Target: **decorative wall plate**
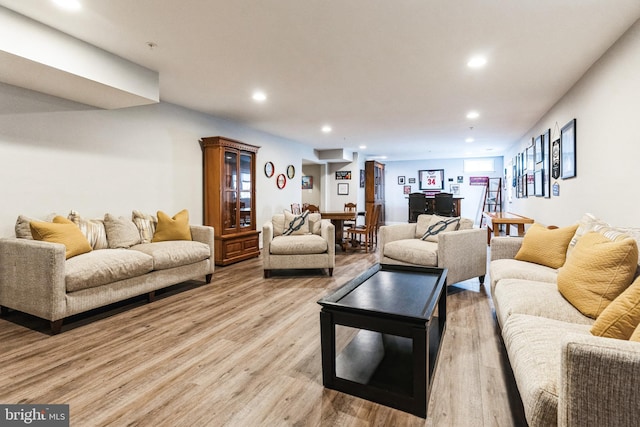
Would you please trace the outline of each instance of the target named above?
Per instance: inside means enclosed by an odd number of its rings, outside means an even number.
[[[271,177],[273,176],[274,172],[274,167],[273,163],[269,161],[270,162],[266,162],[264,168],[265,175],[270,178]]]
[[[293,179],[295,175],[295,168],[293,165],[289,165],[287,168],[287,176],[289,179]]]
[[[285,187],[286,183],[286,178],[284,174],[279,174],[277,177],[277,186],[279,189],[283,189]]]

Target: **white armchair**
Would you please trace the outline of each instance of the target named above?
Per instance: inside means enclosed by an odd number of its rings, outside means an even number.
[[[273,216],[271,221],[266,222],[263,226],[263,252],[264,278],[270,277],[272,270],[283,269],[328,269],[329,276],[332,276],[335,265],[335,227],[329,220],[321,220],[320,214],[308,214],[306,221],[308,229],[298,230],[294,235],[284,235],[285,231],[288,227],[291,218],[285,218],[285,214],[277,214]]]
[[[427,229],[436,222],[439,218],[432,215],[419,215],[417,223],[399,224],[380,227],[379,236],[379,263],[435,267],[448,269],[447,280],[447,285],[477,277],[482,285],[486,274],[487,256],[486,230],[473,228],[473,221],[461,217],[459,224],[453,224],[454,231],[447,230],[439,232],[428,241],[422,238]],[[442,218],[447,221],[452,218]]]

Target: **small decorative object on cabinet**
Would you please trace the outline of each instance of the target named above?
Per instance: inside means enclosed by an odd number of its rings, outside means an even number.
[[[201,138],[200,143],[203,153],[203,182],[204,224],[214,227],[215,250],[214,257],[216,265],[226,265],[259,256],[259,231],[256,231],[255,196],[255,185],[256,153],[260,147],[247,144],[227,138],[217,136]],[[271,164],[271,175],[273,175],[273,164],[269,161],[265,166],[265,174],[270,177],[267,165]]]

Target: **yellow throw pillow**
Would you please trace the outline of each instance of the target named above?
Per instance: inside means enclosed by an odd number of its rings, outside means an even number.
[[[56,216],[51,223],[47,222],[35,221],[30,222],[30,226],[33,238],[36,240],[64,244],[66,248],[66,259],[91,251],[92,248],[87,239],[78,227],[71,221],[61,216]]]
[[[629,339],[631,341],[640,342],[640,325],[638,325],[635,329],[633,333]]]
[[[184,209],[171,218],[168,215],[161,211],[157,211],[158,222],[151,241],[155,242],[177,240],[192,240],[189,223],[189,217],[188,210]]]
[[[634,278],[638,260],[638,249],[636,241],[630,238],[617,241],[612,241],[598,232],[589,232],[580,238],[565,264],[558,272],[557,280],[558,290],[572,305],[585,315],[594,319],[598,317],[602,311],[628,287]]]
[[[577,229],[578,224],[566,227],[554,229],[549,229],[538,223],[534,223],[527,231],[524,237],[522,245],[515,257],[515,260],[526,261],[546,266],[557,269],[564,265],[568,246]]]
[[[632,335],[640,322],[640,276],[612,302],[607,306],[597,318],[592,326],[591,331],[593,335],[619,339],[628,340]]]

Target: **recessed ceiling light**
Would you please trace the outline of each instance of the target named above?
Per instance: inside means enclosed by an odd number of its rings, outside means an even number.
[[[467,143],[471,143],[475,141],[474,138],[470,137],[468,138],[466,138],[465,141]]]
[[[467,113],[466,117],[469,119],[477,119],[479,117],[479,113],[476,111],[471,111]]]
[[[360,144],[359,149],[365,149],[368,147],[365,145],[361,145]]]
[[[326,133],[330,133],[332,131],[332,127],[328,125],[325,125],[321,128],[322,132]]]
[[[257,102],[264,102],[267,98],[266,94],[264,92],[260,91],[255,91],[252,96],[252,99]]]
[[[481,68],[485,66],[487,62],[486,58],[482,56],[473,56],[467,63],[468,67],[476,69]]]
[[[58,6],[65,9],[75,11],[80,9],[81,7],[81,3],[77,0],[53,0],[54,3]]]

